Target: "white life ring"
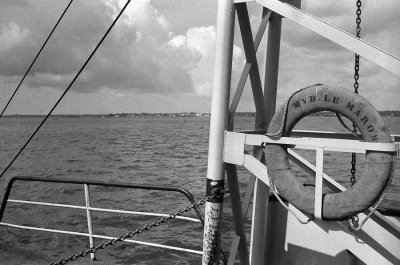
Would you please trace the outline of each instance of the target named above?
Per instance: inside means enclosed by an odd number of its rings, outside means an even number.
[[[354,122],[359,130],[364,141],[387,143],[392,142],[390,134],[382,118],[373,106],[364,98],[346,89],[334,86],[322,85],[316,85],[304,89],[293,95],[286,106],[282,106],[275,114],[269,126],[267,135],[282,130],[281,136],[288,137],[297,122],[304,117],[313,113],[321,111],[330,111],[339,113]],[[393,164],[392,154],[375,151],[367,151],[365,158],[365,169],[361,178],[354,186],[343,192],[323,194],[322,220],[343,220],[365,210],[376,202],[388,184]],[[287,147],[275,144],[267,144],[264,151],[268,173],[279,193],[288,201],[307,214],[314,216],[314,189],[305,186],[299,182],[291,170],[288,159]]]

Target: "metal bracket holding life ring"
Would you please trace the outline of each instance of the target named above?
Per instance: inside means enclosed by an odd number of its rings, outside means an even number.
[[[346,89],[334,86],[318,84],[301,90],[292,95],[284,106],[279,109],[274,116],[269,126],[267,135],[277,137],[288,137],[298,121],[308,115],[322,111],[331,111],[341,114],[353,122],[358,128],[364,141],[368,142],[391,143],[391,136],[382,118],[374,107],[364,98]],[[393,165],[392,153],[378,151],[367,151],[365,158],[365,169],[361,178],[354,186],[344,192],[324,194],[322,200],[322,220],[344,220],[366,210],[377,201],[389,183]],[[275,144],[267,144],[264,151],[269,176],[281,196],[308,215],[314,216],[314,203],[315,193],[314,189],[305,186],[297,180],[290,167],[288,157],[287,146]]]

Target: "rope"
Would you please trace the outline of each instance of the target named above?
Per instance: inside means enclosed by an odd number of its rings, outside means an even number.
[[[273,183],[271,177],[270,179],[270,183],[271,191],[272,191],[274,195],[283,207],[289,212],[302,224],[307,224],[313,220],[314,219],[310,218],[306,220],[305,221],[300,218],[295,212],[286,205],[280,197],[277,192],[277,190],[274,184]]]
[[[40,129],[50,116],[61,101],[79,76],[86,66],[98,49],[102,43],[116,23],[126,8],[129,4],[131,0],[127,0],[126,4],[125,5],[121,10],[117,17],[116,17],[111,25],[101,39],[95,48],[85,62],[63,93],[55,104],[30,137],[17,154],[7,166],[0,175],[0,179],[2,177],[15,161],[30,142]]]
[[[393,161],[393,164],[391,170],[390,176],[387,184],[379,199],[371,209],[367,216],[360,222],[358,222],[359,220],[357,215],[349,218],[349,226],[350,224],[349,230],[352,232],[357,231],[355,232],[360,231],[365,223],[381,204],[386,197],[387,192],[391,183],[395,173],[396,161],[396,157],[394,156],[392,157]]]
[[[358,137],[358,133],[357,135],[356,131],[353,130],[348,127],[345,123],[341,117],[339,113],[335,112],[337,118],[341,124],[348,132],[357,137]]]
[[[65,9],[62,14],[53,28],[37,54],[22,78],[19,83],[15,90],[0,114],[0,118],[2,117],[5,111],[14,97],[17,92],[22,84],[24,80],[30,71],[32,67],[41,53],[45,46],[55,30],[62,19],[65,13],[66,13],[73,1],[74,0],[71,0]]]

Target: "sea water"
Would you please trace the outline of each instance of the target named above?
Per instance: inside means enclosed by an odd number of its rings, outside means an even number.
[[[124,183],[181,187],[190,191],[196,199],[204,198],[207,166],[209,117],[99,117],[95,116],[69,117],[55,116],[48,121],[0,181],[1,196],[10,178],[16,176],[32,176],[37,177],[119,182]],[[19,229],[0,226],[0,264],[46,264],[79,252],[89,247],[87,237]],[[171,192],[166,192],[90,186],[91,207],[162,213],[168,214],[190,204],[184,196]],[[85,210],[13,203],[9,202],[2,221],[15,224],[87,233],[86,214]],[[120,243],[96,254],[98,259],[119,264],[201,264],[201,255],[192,254],[129,243]],[[29,182],[15,182],[10,198],[15,199],[77,205],[84,205],[85,201],[82,185]],[[136,240],[202,250],[202,229],[201,224],[175,220],[132,238]],[[43,117],[5,117],[0,120],[0,169],[3,170],[29,137]],[[94,234],[112,236],[122,235],[154,221],[155,217],[108,213],[101,213],[92,211]],[[351,154],[326,153],[324,167],[327,173],[345,186],[349,185]],[[307,117],[295,129],[345,131],[335,117]],[[222,247],[228,253],[232,236],[233,224],[228,195],[225,199]],[[400,183],[394,182],[382,206],[400,208]],[[234,125],[236,131],[253,129],[254,121],[252,117],[239,117]],[[392,134],[400,134],[400,117],[384,117]],[[243,196],[250,174],[239,167],[240,188]],[[312,183],[312,178],[294,166],[296,173],[302,181]],[[303,150],[302,155],[314,163],[315,154]],[[357,165],[357,176],[362,174],[363,157],[361,156]],[[95,246],[106,241],[101,239],[95,239]],[[193,212],[186,216],[195,217]],[[251,226],[248,220],[245,226]],[[396,163],[397,173],[400,168]]]

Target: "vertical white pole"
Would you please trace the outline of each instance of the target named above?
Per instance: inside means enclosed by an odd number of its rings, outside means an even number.
[[[223,159],[224,137],[224,132],[227,127],[228,115],[228,108],[230,92],[232,62],[233,38],[235,15],[233,0],[218,0],[218,7],[216,50],[211,112],[207,178],[207,195],[211,195],[216,190],[223,187],[224,183],[224,164]],[[207,201],[205,207],[205,220],[202,265],[219,264],[219,252],[221,231],[222,205],[222,198],[217,200]]]
[[[90,197],[89,188],[87,184],[84,184],[85,198],[86,209],[88,226],[89,242],[90,248],[94,247],[93,234],[92,219],[90,207]],[[95,259],[95,255],[96,254],[92,253],[89,255],[91,256],[91,260],[93,260]]]
[[[281,31],[281,18],[277,13],[272,13],[269,21],[268,38],[266,49],[266,53],[264,77],[264,98],[266,114],[265,112],[267,127],[275,112],[276,106],[277,83],[278,79],[279,58]],[[250,264],[254,265],[261,264],[267,264],[268,256],[267,246],[268,242],[267,220],[268,214],[269,190],[268,186],[258,179],[256,179],[253,203],[253,213],[251,239],[250,254]]]
[[[324,153],[324,147],[322,146],[318,146],[316,150],[316,170],[315,191],[315,195],[314,212],[315,218],[320,219],[322,219],[322,196],[323,176],[323,165],[324,157],[323,159]]]

